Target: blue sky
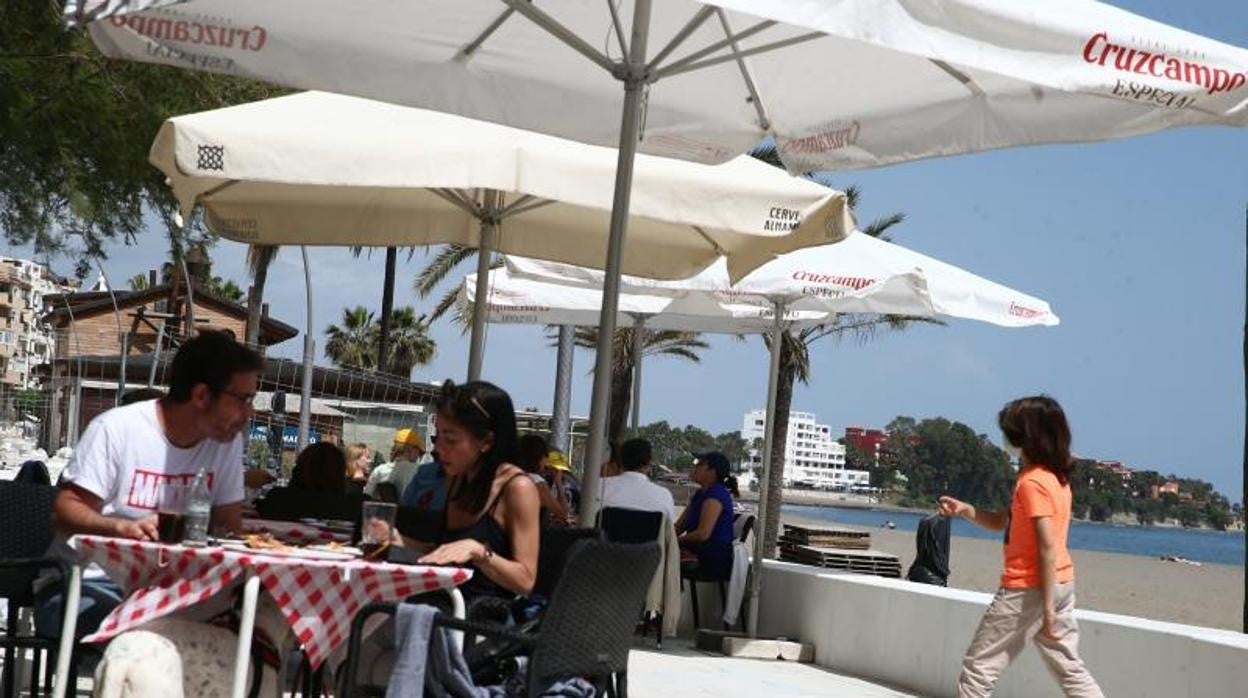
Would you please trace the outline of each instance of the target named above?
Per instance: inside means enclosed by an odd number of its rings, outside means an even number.
[[[862,189],[861,219],[903,210],[908,220],[895,230],[894,241],[1050,301],[1063,323],[1055,328],[1010,330],[964,321],[879,336],[868,344],[821,342],[813,347],[813,381],[795,392],[794,409],[814,412],[837,430],[846,425],[882,426],[897,415],[952,418],[994,436],[998,407],[1012,397],[1042,391],[1059,398],[1071,419],[1076,453],[1208,480],[1234,500],[1240,499],[1244,417],[1242,353],[1245,289],[1245,208],[1248,204],[1248,130],[1201,127],[1100,144],[1036,147],[921,162],[835,176],[837,186],[856,184]],[[765,404],[766,358],[761,342],[710,336],[711,347],[697,368],[671,359],[647,364],[643,419],[695,424],[716,432],[740,429],[743,413]],[[550,408],[555,360],[539,327],[490,327],[484,376],[510,390],[518,406]],[[380,307],[382,253],[356,261],[343,249],[312,249],[316,338],[347,304]],[[1248,47],[1248,3],[1232,0],[1115,0],[1131,11],[1242,47]],[[282,251],[265,292],[276,316],[300,328],[304,326],[303,276],[298,252]],[[117,281],[158,266],[168,245],[157,227],[134,247],[115,246],[105,267]],[[433,330],[439,349],[434,363],[416,372],[416,379],[461,378],[466,370],[467,340],[447,321]],[[224,241],[214,250],[215,272],[246,283],[241,245]],[[578,351],[573,406],[578,415],[588,411],[592,354]],[[409,290],[425,254],[419,250],[409,265],[401,256],[397,303],[429,308]],[[281,355],[297,356],[302,349],[298,338],[278,348]],[[68,259],[53,264],[68,273]]]

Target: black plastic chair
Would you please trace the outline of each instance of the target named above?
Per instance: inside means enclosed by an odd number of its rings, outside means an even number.
[[[66,563],[44,557],[53,539],[51,522],[52,508],[56,493],[54,488],[44,485],[0,481],[0,597],[7,601],[7,623],[5,633],[0,643],[4,651],[3,679],[0,683],[0,693],[7,698],[16,695],[15,669],[18,664],[18,651],[32,650],[33,656],[30,690],[32,695],[38,692],[40,660],[44,652],[48,652],[49,664],[58,646],[57,641],[19,633],[18,622],[20,610],[33,608],[35,604],[33,583],[41,570],[49,568],[59,569],[63,579],[68,578],[69,569]],[[49,670],[44,681],[45,690],[50,690],[51,674]]]
[[[569,548],[565,566],[538,631],[525,635],[505,626],[464,621],[440,615],[435,625],[463,631],[466,635],[485,638],[487,642],[501,642],[519,645],[530,651],[524,695],[535,698],[554,682],[569,677],[589,677],[600,694],[627,698],[627,665],[632,633],[654,570],[659,562],[660,552],[656,543],[633,545],[581,539]],[[356,675],[363,625],[374,614],[394,614],[396,604],[371,604],[362,608],[353,621],[349,642],[344,694],[348,696],[384,695],[384,687],[356,685]]]

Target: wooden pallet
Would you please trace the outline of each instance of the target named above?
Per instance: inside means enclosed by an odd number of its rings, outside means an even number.
[[[786,524],[784,532],[780,539],[782,543],[798,545],[833,548],[865,550],[870,548],[870,532],[848,529],[818,528]]]
[[[781,544],[780,560],[831,569],[838,569],[852,572],[897,578],[901,577],[901,565],[898,557],[882,551],[839,548],[786,544]]]

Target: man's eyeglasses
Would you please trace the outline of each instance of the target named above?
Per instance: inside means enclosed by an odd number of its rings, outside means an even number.
[[[248,394],[236,392],[227,388],[223,388],[220,392],[223,394],[233,397],[245,406],[250,408],[254,406],[254,401],[257,393]]]

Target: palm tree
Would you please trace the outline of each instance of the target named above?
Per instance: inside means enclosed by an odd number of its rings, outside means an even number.
[[[259,325],[263,303],[263,296],[267,280],[268,269],[278,252],[278,246],[264,245],[249,245],[246,255],[247,264],[252,281],[248,298],[247,343],[254,346],[258,343]]]
[[[634,332],[644,331],[642,358],[663,356],[679,358],[695,363],[700,363],[699,352],[710,347],[698,333],[668,330],[636,330],[632,328],[619,328],[614,335],[613,359],[608,422],[608,440],[613,443],[618,442],[623,433],[629,410],[636,359],[634,355]],[[596,349],[598,340],[598,327],[576,327],[574,345],[584,348]],[[557,328],[548,328],[548,336],[557,342]]]
[[[361,305],[354,308],[343,308],[342,325],[330,325],[325,331],[327,338],[324,355],[340,368],[362,370],[370,370],[376,366],[374,326],[374,314]]]
[[[142,291],[147,289],[149,280],[146,274],[139,274],[127,280],[128,287],[132,291]]]
[[[475,257],[478,251],[476,248],[453,244],[441,245],[432,258],[416,277],[413,287],[420,298],[428,298],[444,280],[452,274],[457,267]],[[430,321],[439,319],[454,306],[458,287],[451,287],[442,297],[429,315]]]
[[[386,372],[409,380],[414,367],[428,364],[435,354],[436,342],[428,336],[430,322],[424,314],[417,316],[415,309],[409,306],[405,306],[392,310],[389,325],[389,348],[387,352]],[[375,323],[375,332],[380,335],[381,329],[380,323]]]

